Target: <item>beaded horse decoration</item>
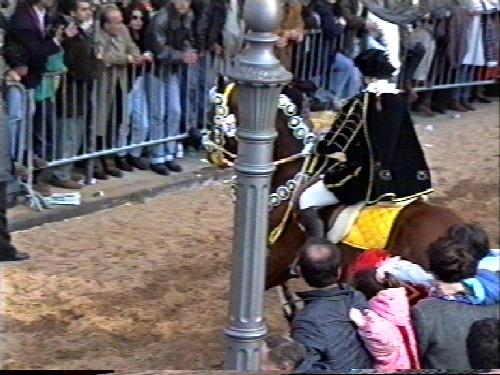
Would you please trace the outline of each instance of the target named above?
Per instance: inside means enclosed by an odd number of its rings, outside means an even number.
[[[228,106],[229,97],[235,86],[233,82],[225,88],[224,93],[216,93],[212,91],[211,96],[211,100],[215,105],[213,121],[213,125],[203,139],[203,144],[208,154],[208,160],[214,165],[220,168],[232,167],[237,156],[225,148],[227,138],[237,140],[237,120],[234,114],[230,113],[229,104]],[[317,137],[309,128],[302,117],[297,114],[297,107],[290,98],[281,93],[278,103],[278,108],[287,118],[287,125],[295,138],[303,142],[303,147],[300,153],[273,162],[275,166],[303,158],[307,161],[313,156],[312,151],[317,139]],[[303,170],[298,173],[284,184],[278,187],[275,192],[271,193],[269,197],[269,208],[270,210],[281,205],[283,203],[290,200],[296,188],[309,178],[304,167]],[[233,188],[234,182],[236,176],[233,176]],[[305,162],[304,166],[310,163]]]

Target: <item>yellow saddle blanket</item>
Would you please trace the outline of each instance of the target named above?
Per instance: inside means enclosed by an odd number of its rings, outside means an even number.
[[[405,207],[398,205],[381,205],[377,205],[364,207],[359,213],[354,223],[349,230],[347,234],[341,242],[354,247],[362,249],[382,249],[386,248],[390,233],[395,220],[400,212]]]

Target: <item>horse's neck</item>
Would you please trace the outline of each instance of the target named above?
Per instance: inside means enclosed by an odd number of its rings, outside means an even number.
[[[278,134],[275,143],[275,149],[274,153],[275,157],[275,160],[282,160],[286,158],[299,153],[302,151],[304,144],[302,140],[295,138],[293,130],[288,127],[288,118],[280,111],[278,114],[276,124],[276,130]]]
[[[288,128],[288,118],[283,113],[279,112],[276,123],[276,128],[278,135],[275,142],[274,159],[276,161],[283,160],[291,156],[301,153],[304,146],[304,144],[302,140],[295,138],[292,130]],[[273,191],[279,186],[284,184],[295,176],[300,170],[303,163],[303,159],[299,159],[299,160],[278,165],[272,181],[272,189]]]

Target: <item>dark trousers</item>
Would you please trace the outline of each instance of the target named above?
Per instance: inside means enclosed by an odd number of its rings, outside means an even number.
[[[403,62],[402,72],[400,76],[404,82],[405,81],[412,80],[415,73],[426,52],[425,47],[420,43],[418,43],[410,49],[409,49]]]
[[[10,243],[11,239],[10,234],[8,230],[7,217],[7,205],[8,201],[7,196],[7,182],[0,182],[0,255],[7,255],[14,249]]]
[[[36,101],[36,108],[33,120],[33,145],[35,154],[40,158],[46,161],[50,161],[54,160],[54,120],[56,119],[55,112],[55,106],[51,100]]]

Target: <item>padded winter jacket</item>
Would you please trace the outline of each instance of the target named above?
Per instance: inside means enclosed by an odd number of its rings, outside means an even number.
[[[368,302],[369,309],[366,311],[365,324],[357,329],[362,338],[366,346],[375,360],[376,369],[389,372],[395,370],[420,369],[417,351],[417,346],[414,331],[411,323],[409,302],[407,297],[405,288],[401,287],[399,288],[389,288],[380,292]]]
[[[418,302],[412,309],[412,319],[417,340],[422,368],[435,369],[471,370],[471,367],[467,356],[466,339],[472,325],[476,321],[488,318],[499,318],[499,304],[486,306],[473,305],[433,298],[428,298]]]
[[[373,360],[363,343],[354,324],[350,319],[349,314],[351,308],[357,308],[363,310],[367,307],[365,297],[357,291],[347,286],[299,293],[299,297],[305,302],[305,308],[297,314],[292,324],[291,334],[293,338],[305,346],[307,352],[304,367],[308,368],[307,372],[314,373],[326,372],[336,370],[373,368]]]

